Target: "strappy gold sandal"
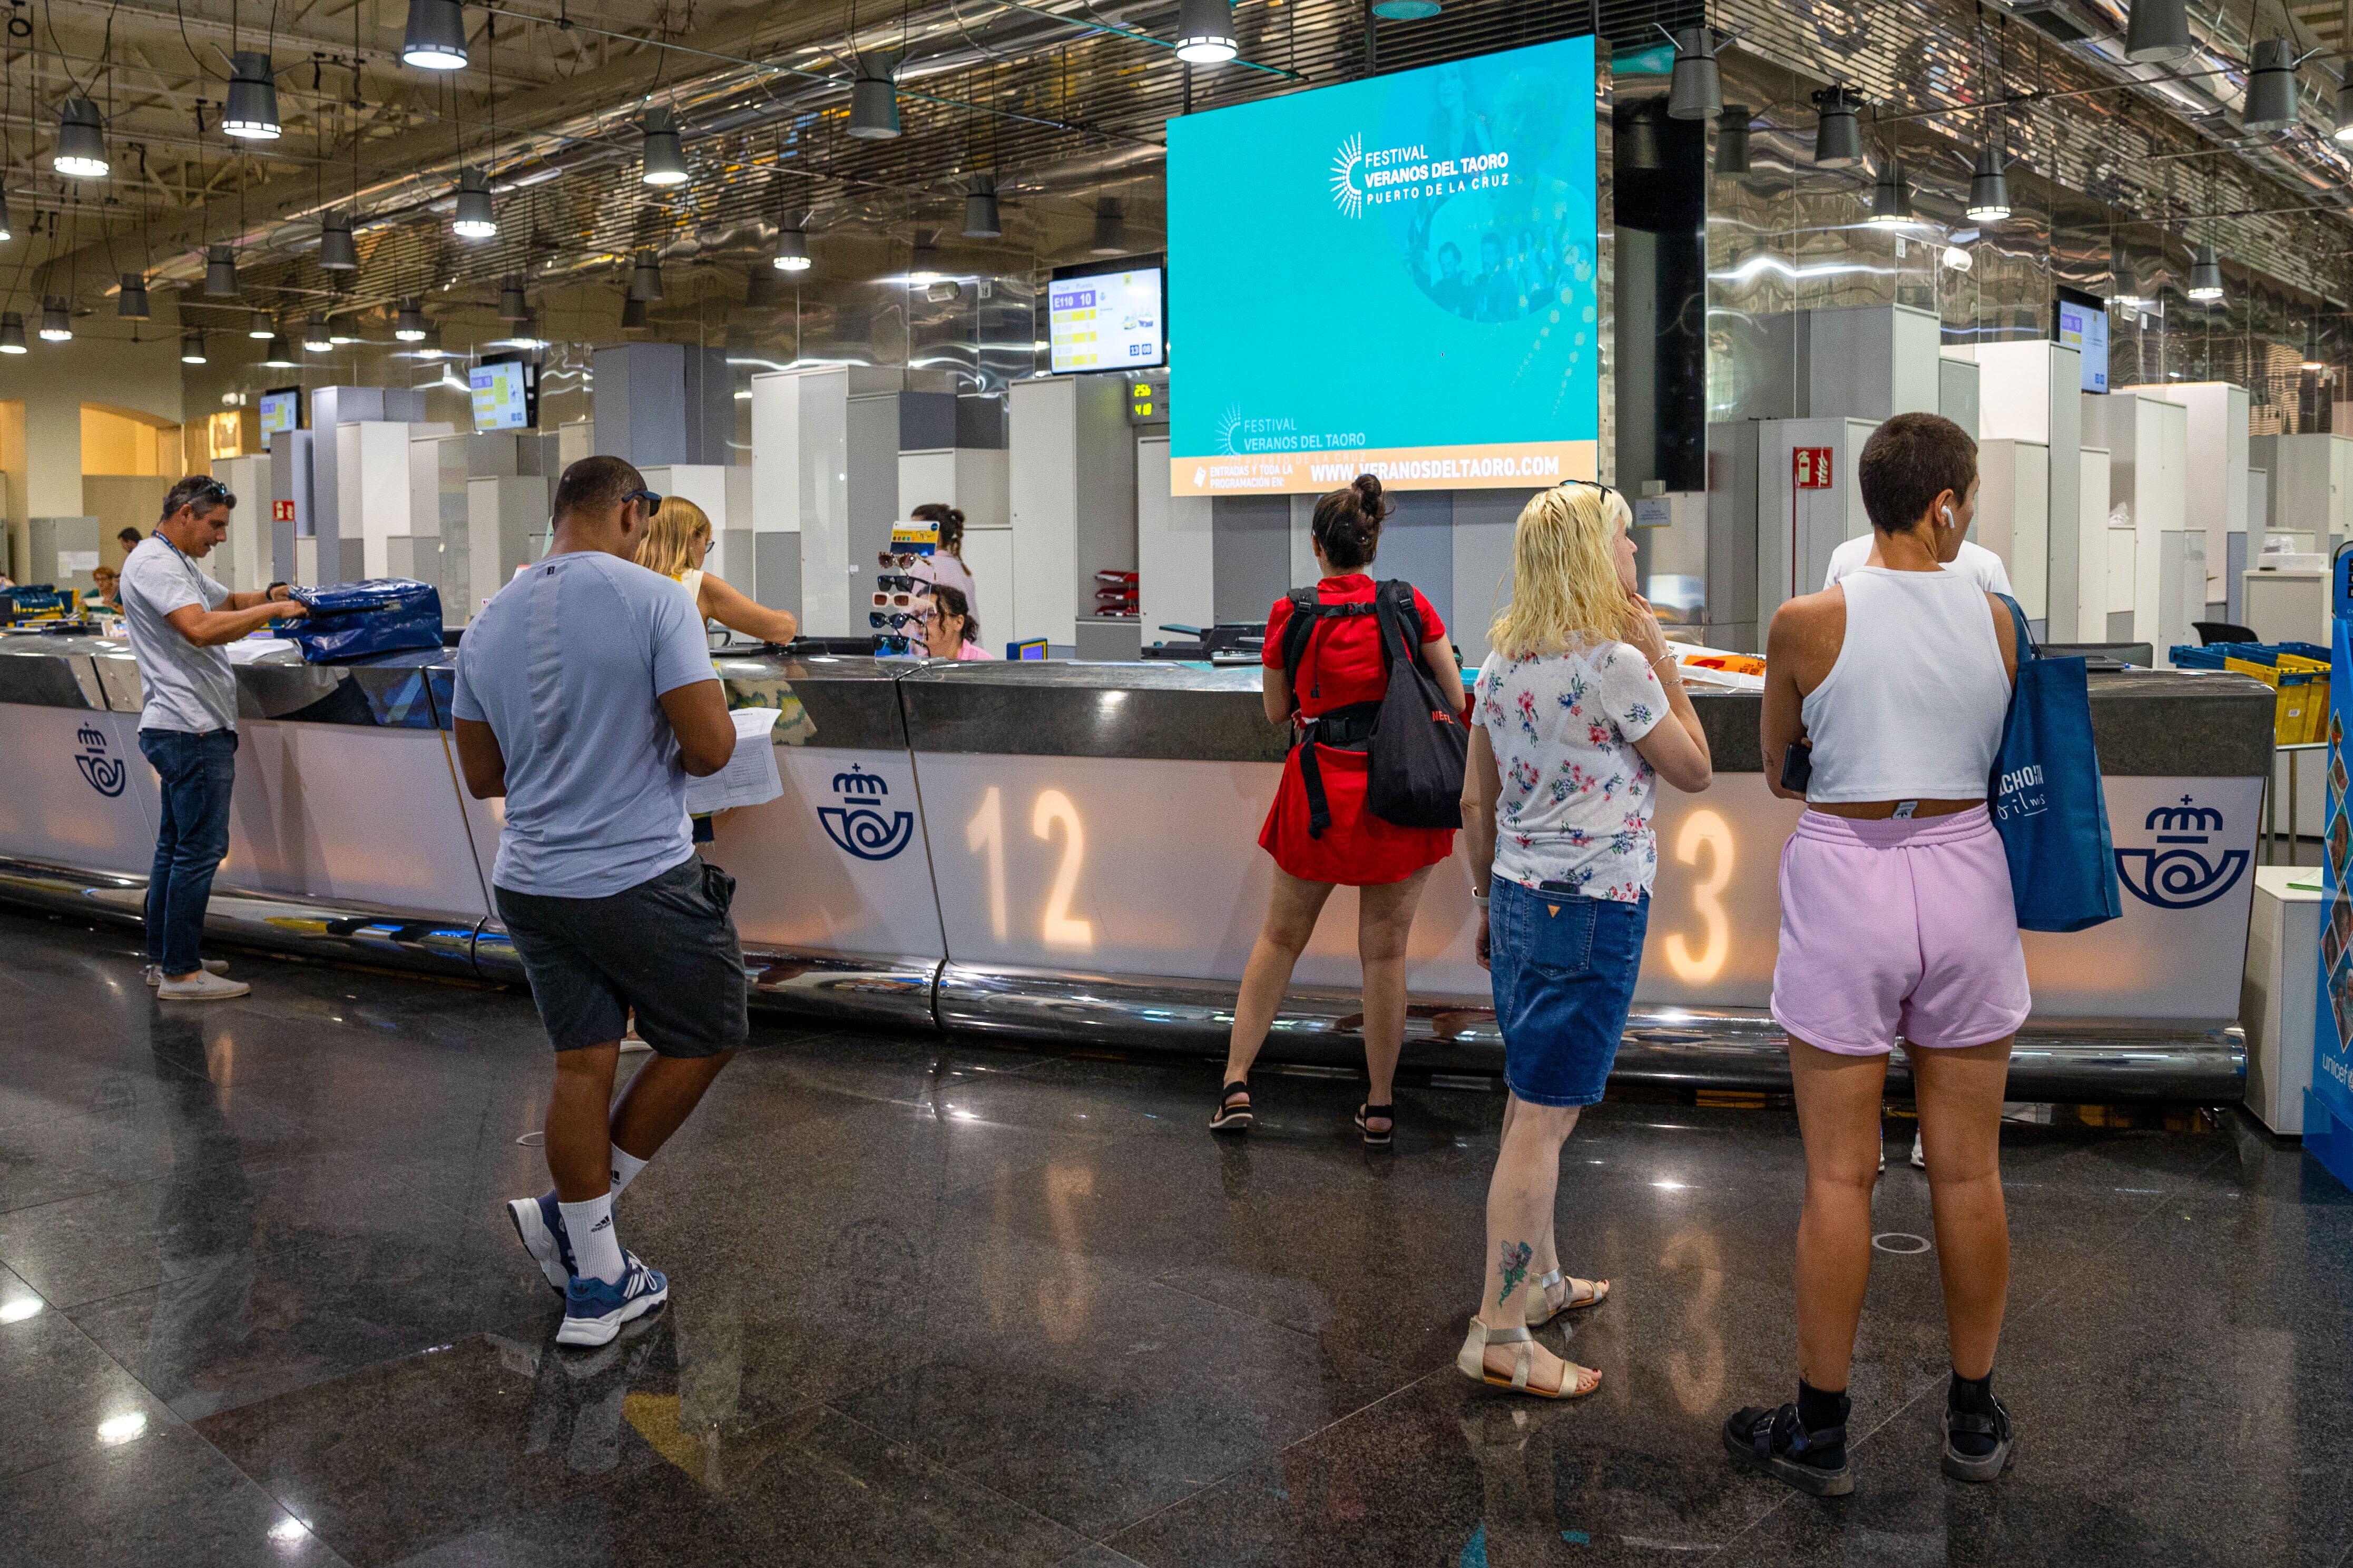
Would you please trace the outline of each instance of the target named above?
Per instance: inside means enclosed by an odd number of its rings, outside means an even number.
[[[1528,1381],[1533,1363],[1534,1336],[1526,1327],[1491,1329],[1474,1317],[1457,1361],[1458,1368],[1467,1376],[1486,1384],[1549,1399],[1584,1397],[1599,1386],[1600,1373],[1564,1359],[1561,1385],[1551,1391],[1532,1385]],[[1518,1345],[1514,1371],[1508,1379],[1487,1369],[1484,1363],[1485,1347],[1500,1342]],[[1577,1386],[1589,1373],[1595,1380],[1591,1386]]]
[[[1608,1279],[1589,1280],[1567,1276],[1567,1293],[1559,1307],[1547,1306],[1547,1292],[1552,1286],[1564,1283],[1562,1270],[1556,1268],[1532,1283],[1526,1321],[1530,1327],[1540,1327],[1563,1312],[1597,1305],[1609,1298],[1610,1283]]]

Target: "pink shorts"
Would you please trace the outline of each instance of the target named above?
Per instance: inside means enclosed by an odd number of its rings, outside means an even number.
[[[1816,811],[1805,812],[1782,851],[1778,879],[1781,921],[1771,1000],[1772,1017],[1799,1041],[1842,1055],[1886,1054],[1899,1034],[1909,1047],[1959,1047],[1987,1044],[2013,1033],[2029,1015],[2030,995],[2005,850],[1986,808],[1978,806],[1935,818],[1856,821]]]

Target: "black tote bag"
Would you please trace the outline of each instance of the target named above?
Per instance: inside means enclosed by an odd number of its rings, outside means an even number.
[[[1419,828],[1459,827],[1469,736],[1457,713],[1451,710],[1421,657],[1411,585],[1399,580],[1380,583],[1375,595],[1388,681],[1370,742],[1366,804],[1369,813],[1394,826]]]

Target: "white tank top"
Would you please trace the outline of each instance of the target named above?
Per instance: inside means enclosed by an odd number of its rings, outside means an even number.
[[[1865,567],[1841,579],[1847,611],[1843,642],[1829,676],[1802,702],[1802,719],[1812,744],[1810,802],[1845,803],[1921,798],[1959,800],[1984,799],[2011,693],[1986,594],[1972,580],[1950,570],[1929,573]]]

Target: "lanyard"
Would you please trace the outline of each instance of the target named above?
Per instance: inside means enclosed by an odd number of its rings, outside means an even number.
[[[164,534],[159,527],[152,536],[160,541],[180,559],[189,574],[203,607],[209,609],[212,604],[205,589],[206,578],[200,568],[175,543]]]

